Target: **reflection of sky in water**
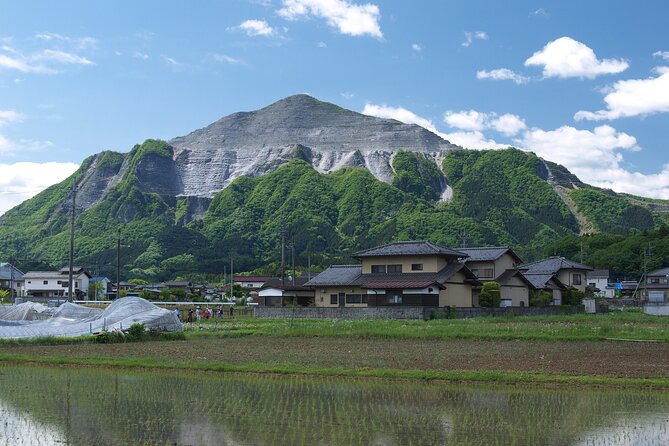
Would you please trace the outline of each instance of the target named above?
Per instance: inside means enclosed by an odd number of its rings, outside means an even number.
[[[40,421],[36,420],[28,414],[16,410],[6,403],[0,400],[0,445],[15,446],[30,446],[35,445],[46,446],[67,444],[66,434],[61,430]]]
[[[603,418],[610,418],[611,422],[600,428],[585,433],[584,438],[573,446],[640,446],[669,445],[669,413],[663,414],[651,414],[641,417],[633,413],[616,412],[608,415],[602,414]]]

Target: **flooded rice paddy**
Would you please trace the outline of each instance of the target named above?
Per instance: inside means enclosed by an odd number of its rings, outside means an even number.
[[[669,445],[669,392],[581,388],[498,387],[480,384],[464,385],[397,381],[185,373],[119,371],[90,368],[63,368],[0,365],[0,445],[133,445],[137,444],[202,445],[621,445]]]

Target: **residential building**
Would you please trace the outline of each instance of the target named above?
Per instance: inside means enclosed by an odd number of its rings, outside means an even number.
[[[22,295],[27,296],[42,298],[68,297],[69,279],[69,268],[65,267],[58,271],[30,271],[24,274],[21,279],[23,283]],[[80,299],[86,296],[89,288],[89,284],[91,277],[82,267],[73,267],[73,282],[72,286],[74,298]]]
[[[663,268],[646,274],[645,289],[643,295],[644,299],[650,302],[669,302],[669,268]]]
[[[609,283],[609,279],[610,273],[608,269],[597,269],[587,273],[587,286],[592,289],[596,296],[606,298],[611,298],[615,297],[615,285]]]
[[[362,263],[355,265],[334,265],[324,271],[305,284],[315,288],[315,305],[327,307],[404,306],[429,306],[438,307],[451,306],[470,307],[475,305],[473,287],[480,284],[475,275],[461,260],[467,257],[465,253],[437,245],[427,241],[408,241],[392,243],[358,252],[352,256]]]
[[[90,300],[96,300],[102,298],[107,299],[109,294],[111,290],[111,281],[107,277],[103,276],[92,276],[89,282],[90,288],[94,293],[89,292],[87,298]],[[99,282],[99,289],[95,290],[94,288]],[[95,291],[98,291],[96,296]]]
[[[522,273],[533,285],[538,290],[545,290],[550,291],[553,295],[553,303],[559,306],[562,302],[562,290],[568,288],[574,288],[582,292],[586,292],[587,282],[587,273],[595,270],[592,267],[578,263],[562,257],[554,257],[545,259],[518,266]]]
[[[314,306],[314,288],[305,285],[307,281],[306,279],[298,278],[293,281],[283,280],[276,277],[265,282],[257,292],[258,300],[258,304],[268,306],[284,306],[288,305],[303,306]]]
[[[233,283],[240,286],[245,289],[249,289],[253,291],[260,289],[268,281],[274,277],[270,276],[255,275],[249,276],[238,276],[233,277]]]
[[[24,273],[11,264],[2,262],[4,263],[0,263],[0,289],[13,290],[10,294],[10,299],[15,296],[19,294],[21,279]]]
[[[529,306],[529,292],[533,285],[515,267],[522,262],[520,258],[510,247],[477,247],[475,248],[463,248],[458,250],[468,255],[463,261],[481,282],[496,282],[500,285],[501,303],[502,307],[515,306]],[[480,288],[474,288],[475,299],[477,301]]]

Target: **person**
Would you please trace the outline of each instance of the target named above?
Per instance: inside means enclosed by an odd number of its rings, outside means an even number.
[[[223,314],[223,309],[221,305],[219,305],[217,310],[217,314],[218,318],[222,318]]]
[[[229,313],[230,318],[234,317],[234,307],[235,306],[231,305],[230,304]]]
[[[189,308],[188,313],[188,323],[193,322],[193,308]]]
[[[201,306],[198,305],[195,312],[197,322],[198,321],[200,321],[202,316],[202,311]]]
[[[175,310],[175,314],[178,319],[180,319],[180,310],[178,306]]]

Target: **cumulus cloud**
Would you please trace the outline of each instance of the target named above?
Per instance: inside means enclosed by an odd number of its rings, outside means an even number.
[[[239,59],[223,54],[216,53],[212,55],[213,59],[219,62],[234,65],[242,63]]]
[[[525,61],[525,66],[542,66],[544,77],[555,77],[566,78],[575,77],[592,79],[600,75],[619,73],[626,70],[630,65],[623,59],[597,59],[593,50],[584,44],[569,37],[562,37],[548,43],[543,49],[535,53]]]
[[[0,127],[13,123],[18,123],[22,122],[25,118],[24,114],[11,110],[0,110]]]
[[[381,39],[383,35],[379,22],[380,18],[380,10],[378,6],[370,3],[364,4],[358,4],[345,0],[282,0],[282,8],[277,11],[279,15],[289,20],[313,17],[324,19],[329,26],[335,28],[342,34],[354,36],[362,36],[367,35]]]
[[[656,71],[661,75],[646,79],[625,80],[616,82],[608,91],[604,98],[607,109],[593,112],[589,111],[578,111],[573,118],[577,120],[606,120],[627,117],[640,116],[664,112],[669,112],[669,68],[661,67]]]
[[[669,61],[669,51],[655,51],[657,52],[653,53],[653,56],[658,57],[659,57],[668,61]]]
[[[79,166],[73,163],[48,162],[42,163],[20,162],[12,164],[0,164],[0,215],[13,207],[30,198],[50,186],[64,180],[70,175],[76,171]]]
[[[520,131],[525,130],[527,126],[522,118],[512,114],[504,114],[496,118],[490,120],[489,126],[498,132],[506,136],[513,136],[517,135]]]
[[[488,40],[488,36],[486,32],[482,31],[478,31],[474,32],[465,32],[465,41],[460,44],[464,47],[469,47],[474,41],[475,40]]]
[[[140,52],[141,51],[134,51],[132,57],[134,58],[142,60],[146,60],[149,59],[150,56],[148,54]]]
[[[439,135],[439,133],[431,120],[419,116],[409,110],[402,107],[394,107],[383,105],[378,105],[367,103],[362,112],[363,114],[388,119],[394,119],[405,123],[416,124]]]
[[[510,80],[517,84],[524,84],[531,80],[527,77],[506,68],[501,68],[488,71],[486,70],[481,70],[477,71],[477,79],[482,80],[486,79],[497,80]]]
[[[412,49],[417,52],[421,52],[423,48],[419,45],[420,44],[415,43],[411,45],[411,47]]]
[[[507,114],[499,115],[496,113],[487,113],[474,110],[462,111],[457,112],[451,111],[446,112],[444,116],[444,122],[455,129],[470,131],[482,131],[488,129],[492,129],[506,136],[514,136],[527,127],[523,119],[514,114]]]
[[[275,30],[264,20],[259,20],[251,19],[243,22],[239,25],[239,29],[244,31],[250,36],[271,36],[275,34]]]

